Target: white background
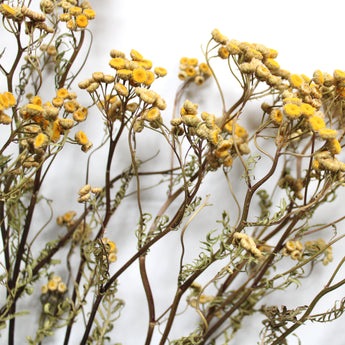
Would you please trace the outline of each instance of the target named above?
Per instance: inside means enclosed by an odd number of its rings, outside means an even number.
[[[89,77],[95,71],[111,72],[108,65],[110,49],[118,49],[128,54],[133,47],[145,57],[153,61],[154,65],[167,68],[168,76],[161,80],[153,87],[169,104],[164,116],[167,122],[170,118],[175,92],[180,82],[177,78],[179,61],[182,56],[203,58],[201,47],[206,45],[214,28],[218,28],[224,35],[241,41],[256,42],[278,50],[279,54],[277,60],[282,68],[311,76],[315,68],[332,73],[335,68],[345,70],[345,50],[342,38],[344,5],[339,1],[263,1],[177,0],[169,2],[155,0],[139,1],[98,0],[91,3],[96,13],[96,20],[89,24],[94,36],[91,56],[79,80]],[[138,278],[137,263],[121,277],[118,297],[126,299],[126,306],[112,333],[113,341],[131,345],[143,343],[146,335],[147,311],[143,290]],[[153,288],[157,301],[157,315],[165,309],[169,304],[175,288],[176,258],[179,253],[179,234],[173,234],[153,248],[148,259],[148,273],[153,282]],[[72,150],[69,157],[58,162],[60,171],[48,177],[51,187],[44,191],[48,197],[57,197],[62,203],[56,205],[58,214],[79,206],[76,202],[76,193],[83,184],[85,160],[80,160],[80,151]],[[135,250],[135,239],[132,230],[137,221],[134,198],[133,209],[129,207],[119,210],[125,215],[109,230],[109,235],[119,246],[119,268]],[[206,219],[219,219],[223,208],[227,209],[228,195],[223,190],[224,181],[219,184],[219,174],[208,179],[208,186],[202,193],[211,193],[210,202],[216,206],[205,210],[203,220],[195,223],[191,231],[206,233],[217,226],[214,222]],[[290,289],[286,292],[270,299],[272,304],[293,306],[308,304],[313,293],[319,291],[329,278],[330,267],[321,267],[317,272],[317,279],[308,283],[300,290]],[[320,324],[310,325],[297,331],[303,345],[344,344],[342,337],[342,318],[325,328]],[[213,84],[209,82],[207,87],[203,87],[191,100],[200,103],[204,111],[217,114],[221,112],[220,102]],[[253,345],[258,341],[258,333],[261,328],[261,321],[255,318],[245,321],[243,329],[230,344]],[[95,112],[90,120],[93,129],[86,130],[90,140],[97,144],[102,136],[102,122],[100,116]],[[102,184],[103,178],[101,174],[105,158],[101,155],[95,159],[90,179],[93,185]],[[185,329],[191,330],[197,318],[195,313],[188,321],[177,322],[173,332],[176,336],[189,335]],[[164,196],[154,191],[147,198],[148,211],[157,211]],[[114,175],[128,165],[129,161],[126,153],[117,152]],[[231,89],[236,86],[228,75],[222,79],[230,101],[241,90]],[[157,152],[157,142],[153,138],[145,143],[144,157],[148,158]],[[168,160],[154,161],[154,168],[166,167]],[[200,243],[191,244],[191,252],[197,252]],[[333,303],[329,299],[322,310],[330,308]],[[70,343],[78,343],[79,337],[77,333]],[[51,340],[51,344],[60,344],[56,336]],[[343,298],[345,289],[338,292],[338,298]],[[331,211],[341,213],[342,204],[338,204],[338,209]],[[321,214],[321,221],[325,220],[326,214]],[[298,344],[292,337],[291,344]],[[17,328],[22,323],[18,319]]]

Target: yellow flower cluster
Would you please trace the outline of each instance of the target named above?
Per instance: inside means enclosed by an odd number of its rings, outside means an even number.
[[[92,231],[91,227],[87,224],[83,222],[81,222],[78,226],[74,232],[72,236],[72,241],[75,242],[79,242],[80,240],[89,241]],[[56,222],[59,226],[66,226],[67,228],[68,229],[75,225],[76,222],[75,217],[78,214],[74,211],[67,211],[63,216],[59,216],[57,217]]]
[[[294,260],[299,260],[302,258],[303,252],[303,246],[301,242],[299,241],[294,241],[290,240],[286,242],[284,248],[283,247],[282,254],[285,256],[289,256]]]
[[[54,276],[49,280],[47,284],[44,284],[41,288],[41,293],[43,294],[52,293],[56,293],[54,292],[61,294],[65,293],[67,291],[67,287],[65,283],[63,282],[62,281],[61,277],[56,275],[57,276]]]
[[[55,143],[60,140],[61,134],[68,134],[70,129],[74,127],[79,122],[84,121],[87,117],[88,111],[86,107],[80,105],[76,98],[76,93],[67,91],[65,88],[57,90],[56,95],[51,102],[42,103],[42,99],[38,96],[34,96],[29,99],[29,103],[26,104],[19,109],[19,115],[23,121],[24,131],[25,136],[22,138],[21,143],[23,146],[27,147],[30,154],[34,154],[34,161],[32,156],[25,157],[29,160],[23,162],[23,166],[28,168],[38,166],[42,159],[44,159],[44,154],[47,146]],[[75,142],[80,145],[84,153],[92,147],[92,143],[86,139],[86,135],[79,131],[76,135]],[[72,115],[73,119],[67,117]],[[58,114],[62,115],[61,119]]]
[[[74,31],[78,29],[84,30],[88,25],[88,21],[95,19],[95,12],[89,4],[82,6],[73,6],[69,4],[65,1],[61,1],[58,5],[64,9],[64,13],[60,15],[59,20],[66,23],[66,27],[70,30]]]
[[[101,72],[97,72],[93,73],[92,78],[87,79],[79,83],[79,87],[89,92],[91,96],[96,98],[95,94],[102,83],[106,84],[108,90],[111,83],[113,86],[110,94],[104,95],[104,100],[98,103],[101,110],[107,121],[123,120],[136,114],[133,126],[134,132],[139,132],[143,130],[146,121],[151,127],[158,128],[162,122],[161,111],[166,109],[166,101],[150,88],[153,82],[157,79],[165,76],[167,73],[166,69],[162,67],[156,67],[152,70],[152,62],[144,57],[137,51],[133,49],[130,52],[130,58],[127,58],[123,52],[113,49],[110,53],[111,59],[109,62],[110,67],[115,70],[115,75],[106,75]],[[139,102],[128,102],[136,97]]]
[[[278,184],[280,188],[287,189],[291,190],[294,194],[295,197],[301,200],[303,199],[302,189],[304,188],[303,183],[301,179],[295,179],[292,175],[288,174],[286,174],[279,180]]]
[[[332,248],[331,246],[325,248],[326,246],[326,241],[320,238],[319,239],[305,242],[304,247],[305,245],[305,251],[307,252],[311,255],[313,255],[319,252],[323,251],[324,255],[322,262],[325,265],[333,261]]]
[[[7,92],[1,93],[0,94],[0,124],[4,124],[7,125],[11,123],[12,121],[11,117],[4,113],[5,110],[9,108],[11,108],[15,106],[16,102],[15,98],[12,93],[5,91]]]
[[[214,114],[210,114],[206,112],[202,112],[199,118],[197,115],[198,113],[198,105],[186,99],[180,112],[181,117],[171,120],[172,132],[176,135],[181,135],[185,133],[188,135],[194,135],[208,142],[210,150],[209,163],[211,169],[215,170],[222,165],[225,167],[230,167],[233,162],[233,157],[237,155],[237,151],[235,145],[232,145],[235,143],[240,154],[244,155],[250,153],[247,141],[248,137],[248,132],[241,126],[235,123],[233,127],[233,121],[230,121],[223,126],[223,129],[220,128],[222,119],[217,119]]]
[[[260,250],[256,247],[256,244],[253,238],[249,237],[247,234],[243,233],[236,232],[234,235],[233,240],[233,244],[237,246],[240,246],[250,253],[256,258],[261,258],[262,254]]]
[[[115,243],[108,238],[104,238],[103,237],[102,242],[104,245],[107,255],[107,256],[103,258],[107,258],[108,262],[111,263],[115,262],[117,259],[117,254],[116,256],[117,250],[117,248]]]
[[[79,198],[78,197],[78,202],[82,203],[89,200],[91,197],[91,193],[96,194],[98,194],[102,192],[102,188],[98,187],[91,187],[91,185],[87,184],[81,188],[78,192]]]
[[[345,172],[345,163],[342,162],[338,160],[328,151],[320,151],[322,152],[317,152],[314,157],[313,163],[313,167],[316,172],[318,172],[322,170],[325,170],[335,172]],[[336,144],[336,149],[340,150],[338,143]],[[332,145],[334,145],[335,144],[333,142]],[[336,140],[338,139],[334,139],[332,140]]]
[[[25,6],[18,6],[12,7],[6,4],[0,4],[0,12],[5,18],[13,20],[17,22],[25,22],[25,33],[30,34],[36,29],[42,30],[48,33],[52,33],[55,31],[53,27],[50,27],[45,23],[46,17],[45,13],[40,13],[32,10]],[[46,13],[50,12],[48,10]],[[46,2],[49,0],[45,0]]]
[[[179,68],[180,70],[178,76],[180,80],[187,81],[193,80],[196,85],[202,85],[206,79],[210,77],[212,73],[209,67],[206,63],[203,62],[199,64],[198,59],[194,58],[192,58],[182,57],[180,60],[180,64]]]
[[[236,60],[236,62],[239,66],[240,71],[244,74],[253,75],[259,80],[274,88],[281,89],[287,88],[288,84],[284,83],[283,81],[288,79],[291,73],[282,69],[275,59],[278,54],[276,50],[269,48],[262,44],[254,43],[242,42],[234,39],[230,40],[227,37],[220,33],[218,29],[214,29],[212,32],[212,39],[220,46],[218,49],[218,56],[223,59],[231,57]]]

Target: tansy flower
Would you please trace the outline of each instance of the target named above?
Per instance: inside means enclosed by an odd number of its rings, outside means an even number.
[[[230,42],[228,42],[225,47],[228,51],[230,54],[231,55],[236,55],[240,53],[241,51],[239,47],[235,44]]]
[[[230,149],[232,146],[232,144],[230,140],[223,140],[219,142],[217,146],[217,150],[220,152],[226,151]]]
[[[48,291],[48,286],[49,285],[45,284],[41,287],[41,292],[42,294],[46,294]]]
[[[213,130],[209,132],[208,140],[214,145],[217,145],[219,140],[219,131],[217,130]]]
[[[126,62],[123,58],[119,57],[115,57],[109,61],[109,65],[113,68],[117,70],[119,70],[125,68],[126,64]]]
[[[122,53],[124,52],[118,50],[112,49],[110,52],[110,56],[113,58],[125,58],[125,53]]]
[[[80,28],[84,28],[88,25],[88,21],[87,17],[83,14],[81,14],[76,17],[76,25]]]
[[[310,118],[309,117],[309,122],[310,126],[313,131],[319,131],[321,129],[325,128],[325,124],[324,120],[320,117],[316,115],[315,115]]]
[[[280,67],[280,66],[273,58],[269,58],[264,61],[264,62],[267,68],[270,70],[274,71],[279,69]]]
[[[303,116],[304,115],[308,117],[313,116],[315,112],[315,108],[310,105],[306,103],[302,103],[300,106]]]
[[[184,71],[180,71],[178,74],[178,78],[183,81],[185,81],[188,77],[187,73]]]
[[[262,54],[260,52],[253,48],[250,48],[246,50],[245,55],[246,59],[250,60],[254,58],[260,60],[264,59],[263,58]]]
[[[58,285],[54,280],[50,280],[47,285],[48,285],[48,290],[50,291],[54,291],[56,290]]]
[[[117,259],[117,257],[115,253],[110,253],[108,256],[108,261],[111,263],[115,262]]]
[[[288,240],[285,244],[285,248],[289,251],[291,252],[295,250],[296,250],[296,246],[294,241],[289,240],[289,242]]]
[[[12,121],[11,117],[9,117],[9,116],[5,114],[0,112],[0,123],[6,125],[10,124]]]
[[[74,211],[70,211],[66,212],[63,216],[63,222],[67,223],[72,221],[72,220],[76,215],[77,213]]]
[[[64,103],[64,109],[67,111],[65,112],[72,113],[76,111],[76,107],[74,103],[72,101],[68,101]]]
[[[248,136],[248,132],[243,127],[236,124],[235,131],[235,135],[239,137],[240,138],[246,139]]]
[[[33,116],[38,116],[43,114],[44,110],[41,106],[33,104],[27,104],[25,107],[28,114],[32,115]]]
[[[298,118],[301,114],[302,113],[301,109],[298,105],[290,103],[284,105],[283,110],[284,115],[285,115],[290,119],[294,119]]]
[[[2,13],[6,16],[14,16],[16,15],[16,11],[13,8],[6,4],[1,4],[1,13]]]
[[[273,109],[270,114],[270,117],[273,123],[277,125],[281,124],[282,120],[283,120],[283,116],[282,112],[278,109]]]
[[[152,67],[152,61],[151,61],[147,59],[142,59],[141,61],[137,61],[137,62],[139,65],[140,66],[147,70],[151,69]]]
[[[327,147],[330,153],[334,155],[335,154],[339,154],[341,151],[341,146],[338,140],[336,138],[334,139],[328,139],[327,142]]]
[[[3,109],[1,110],[6,109],[9,107],[9,102],[8,97],[5,96],[5,94],[0,94],[0,104],[2,108]]]
[[[199,86],[203,84],[205,80],[205,78],[203,76],[199,75],[197,75],[194,79],[194,83]]]
[[[4,95],[7,99],[8,103],[8,107],[13,107],[16,103],[15,96],[14,98],[13,94],[7,91],[3,93],[5,94]]]
[[[72,31],[76,29],[77,27],[76,21],[74,19],[70,19],[66,24],[67,29],[71,30]]]
[[[345,72],[338,69],[334,71],[333,75],[334,79],[338,82],[345,80]]]
[[[233,159],[231,155],[228,156],[224,159],[223,164],[225,167],[229,167],[232,166],[233,162]]]
[[[229,152],[225,150],[226,151],[221,151],[217,149],[214,152],[215,156],[218,158],[224,158],[228,156],[229,154]]]
[[[152,84],[155,79],[155,77],[154,73],[150,71],[146,71],[147,77],[147,78],[144,83],[144,84],[148,86]]]
[[[295,88],[299,88],[304,81],[303,80],[300,76],[296,74],[292,74],[289,79],[290,85]]]
[[[85,9],[84,8],[83,13],[87,18],[88,19],[92,20],[93,19],[95,18],[95,11],[91,9]]]
[[[107,84],[109,84],[113,83],[115,78],[113,77],[115,76],[109,75],[104,75],[103,78],[103,82]]]
[[[116,83],[114,86],[114,87],[120,97],[121,96],[127,97],[128,95],[128,90],[124,85],[120,83]]]
[[[165,68],[161,67],[157,67],[154,69],[154,73],[159,77],[163,77],[167,75],[167,70]]]
[[[185,71],[185,72],[187,75],[187,76],[191,77],[195,75],[196,73],[196,71],[193,67],[189,66],[188,66]]]
[[[226,59],[228,58],[230,54],[228,50],[223,46],[219,48],[218,51],[218,56],[222,59]]]
[[[86,120],[86,117],[84,113],[80,109],[76,110],[73,114],[73,119],[77,122],[81,122]]]
[[[71,129],[74,125],[74,120],[70,119],[59,119],[59,124],[62,129],[66,130]]]
[[[194,58],[191,58],[187,59],[187,65],[194,67],[196,67],[198,64],[198,59]]]
[[[270,48],[269,49],[269,55],[268,57],[272,59],[275,59],[278,55],[278,51],[274,49]]]
[[[316,84],[321,85],[324,83],[324,78],[323,74],[320,70],[316,70],[313,74],[313,80]]]
[[[58,89],[56,93],[56,97],[62,98],[63,99],[67,98],[69,93],[67,89],[63,88],[59,88],[61,89]]]
[[[290,257],[294,260],[300,260],[302,257],[302,252],[298,250],[293,250],[295,251],[291,252]]]
[[[183,65],[187,65],[188,63],[188,58],[186,57],[182,57],[180,60],[180,64]]]
[[[259,80],[266,80],[271,74],[270,72],[265,66],[261,65],[257,67],[255,71],[255,74]]]
[[[302,100],[300,98],[296,97],[285,97],[283,100],[284,104],[290,103],[295,104],[300,106],[302,104]]]
[[[144,113],[143,118],[148,121],[150,122],[160,120],[160,110],[156,107],[154,107]]]
[[[137,51],[133,49],[130,51],[130,55],[132,59],[136,61],[140,61],[143,60],[143,56]]]
[[[63,13],[62,15],[61,13],[59,17],[60,21],[65,22],[67,22],[71,20],[71,16],[70,13]]]
[[[88,139],[86,135],[83,131],[78,131],[75,135],[75,139],[78,144],[83,145],[87,144],[88,143]]]
[[[47,144],[48,140],[48,138],[45,134],[41,133],[37,135],[35,139],[34,144],[35,148],[38,148],[43,146]]]
[[[199,66],[199,71],[204,74],[209,75],[211,74],[211,70],[210,69],[206,63],[201,63]]]
[[[60,137],[62,129],[61,128],[59,124],[59,120],[55,120],[57,121],[54,121],[53,125],[53,129],[51,137],[52,142],[53,141],[57,141]]]
[[[144,83],[147,78],[147,74],[145,70],[146,69],[141,68],[137,68],[133,70],[132,74],[132,78],[134,82],[139,83]]]
[[[92,75],[93,80],[97,81],[98,82],[102,82],[104,79],[104,74],[101,72],[94,72]]]
[[[59,282],[57,288],[58,292],[63,293],[67,290],[66,284],[63,282]]]
[[[230,134],[232,134],[233,121],[231,120],[232,121],[228,121],[224,126],[224,130]]]
[[[72,16],[76,16],[82,13],[82,8],[81,8],[77,6],[73,6],[69,8],[68,11]]]
[[[319,130],[319,134],[320,138],[325,139],[334,139],[336,138],[338,134],[337,130],[325,128]]]
[[[128,69],[119,69],[117,72],[117,77],[123,80],[129,80],[132,76],[132,71]]]
[[[136,88],[135,90],[137,95],[142,99],[145,103],[152,104],[157,100],[158,96],[154,91],[145,89],[146,88]]]

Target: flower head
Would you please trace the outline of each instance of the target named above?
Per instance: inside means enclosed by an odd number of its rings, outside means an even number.
[[[319,116],[317,115],[315,115],[310,118],[309,117],[309,122],[310,126],[313,131],[319,131],[321,129],[325,128],[325,123],[323,119]]]
[[[290,103],[284,105],[283,110],[284,115],[288,117],[290,119],[295,119],[299,117],[301,115],[302,111],[300,107],[296,104]]]
[[[88,24],[88,20],[86,16],[87,15],[81,14],[76,17],[76,23],[77,27],[81,28],[85,28]]]
[[[143,83],[145,82],[147,78],[147,74],[145,70],[146,69],[141,68],[137,68],[133,70],[132,74],[132,78],[134,82],[139,83]]]

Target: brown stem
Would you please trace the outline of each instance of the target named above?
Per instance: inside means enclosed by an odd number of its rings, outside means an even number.
[[[80,37],[79,42],[76,48],[77,49],[74,49],[73,53],[67,64],[66,68],[63,75],[62,74],[62,78],[60,79],[58,87],[61,88],[63,88],[65,84],[68,74],[77,56],[80,51],[81,47],[82,47],[85,35],[85,30],[82,30],[80,33]]]
[[[154,300],[153,296],[148,277],[147,275],[145,262],[146,254],[145,254],[139,257],[139,264],[141,277],[145,292],[149,311],[149,324],[146,338],[145,345],[149,345],[151,342],[152,337],[154,328],[155,326],[155,309]]]

